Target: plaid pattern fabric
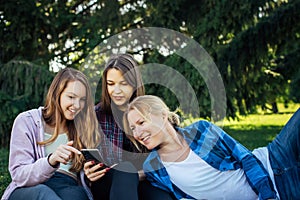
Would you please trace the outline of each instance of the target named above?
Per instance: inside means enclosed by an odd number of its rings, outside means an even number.
[[[183,136],[190,146],[191,150],[195,152],[200,157],[210,165],[218,170],[223,171],[239,169],[243,169],[249,184],[252,188],[259,196],[260,199],[276,198],[276,193],[268,173],[264,168],[260,161],[247,149],[223,131],[223,130],[209,122],[202,120],[184,128],[176,128],[179,133]],[[175,186],[171,181],[168,174],[159,157],[157,150],[153,150],[144,163],[143,167],[148,179],[154,185],[170,192],[173,192],[178,199],[183,198],[192,198]]]
[[[123,145],[124,139],[124,135],[123,131],[119,127],[111,114],[107,114],[102,111],[99,105],[95,107],[96,114],[99,124],[99,128],[101,136],[101,142],[98,148],[102,154],[102,156],[107,164],[111,165],[115,163],[118,163],[122,161]]]

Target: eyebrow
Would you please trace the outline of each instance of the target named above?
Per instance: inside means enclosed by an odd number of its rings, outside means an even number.
[[[115,83],[116,81],[111,80],[107,79],[107,82],[111,82]],[[122,80],[118,83],[122,83],[126,82],[126,83],[128,82],[124,79],[125,80]]]
[[[75,93],[66,91],[66,93],[71,94],[77,96]]]
[[[142,123],[140,122],[147,120],[145,118],[141,116],[141,117],[137,119],[135,123],[140,124],[138,123]]]
[[[79,97],[78,95],[72,92],[70,92],[66,91],[66,93],[70,95],[70,94],[75,96],[78,97]],[[86,95],[83,95],[85,96],[81,97],[82,98],[86,98]]]

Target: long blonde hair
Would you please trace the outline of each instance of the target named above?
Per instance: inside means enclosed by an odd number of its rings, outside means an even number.
[[[143,95],[145,96],[140,96],[135,98],[131,103],[129,103],[128,107],[124,114],[123,121],[124,129],[127,136],[134,144],[139,150],[140,148],[140,144],[134,139],[132,131],[129,126],[128,117],[128,113],[132,110],[134,110],[138,112],[143,118],[148,119],[150,114],[161,114],[162,112],[166,112],[168,117],[168,121],[170,122],[173,127],[179,126],[180,124],[180,119],[178,115],[174,112],[170,111],[169,107],[166,105],[162,99],[156,96],[152,95]]]
[[[90,86],[85,75],[81,72],[72,68],[66,68],[59,71],[53,80],[50,86],[47,94],[45,103],[42,115],[46,124],[50,126],[55,127],[53,135],[47,140],[39,142],[37,143],[41,145],[46,145],[51,143],[56,140],[59,134],[59,129],[58,125],[62,122],[64,117],[63,112],[60,105],[60,98],[62,93],[66,88],[68,83],[72,81],[79,81],[85,86],[86,90],[86,99],[85,106],[80,113],[76,116],[74,120],[67,120],[67,131],[68,139],[74,141],[73,146],[74,147],[79,150],[83,148],[95,148],[99,144],[100,140],[98,129],[98,122],[95,114],[94,107],[94,101],[92,97],[91,92]],[[83,163],[83,159],[82,155],[75,155],[73,161],[72,166],[70,170],[77,172],[82,169]]]

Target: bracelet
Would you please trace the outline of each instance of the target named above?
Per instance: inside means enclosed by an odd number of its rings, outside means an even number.
[[[47,160],[50,166],[54,168],[58,168],[60,163],[58,163],[54,165],[51,164],[49,160],[49,159],[52,154],[53,153],[50,153],[47,158]]]

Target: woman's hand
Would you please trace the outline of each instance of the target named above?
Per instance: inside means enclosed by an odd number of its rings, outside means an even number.
[[[94,164],[96,163],[93,161],[89,161],[84,164],[84,168],[83,169],[85,174],[89,180],[93,182],[98,180],[106,174],[110,169],[111,168],[107,168],[100,170],[99,169],[103,167],[103,163]]]
[[[67,144],[63,144],[61,145],[48,157],[48,161],[51,166],[56,166],[60,163],[67,164],[72,158],[74,153],[76,154],[80,154],[82,153],[71,145],[73,145],[73,141],[69,141]]]

